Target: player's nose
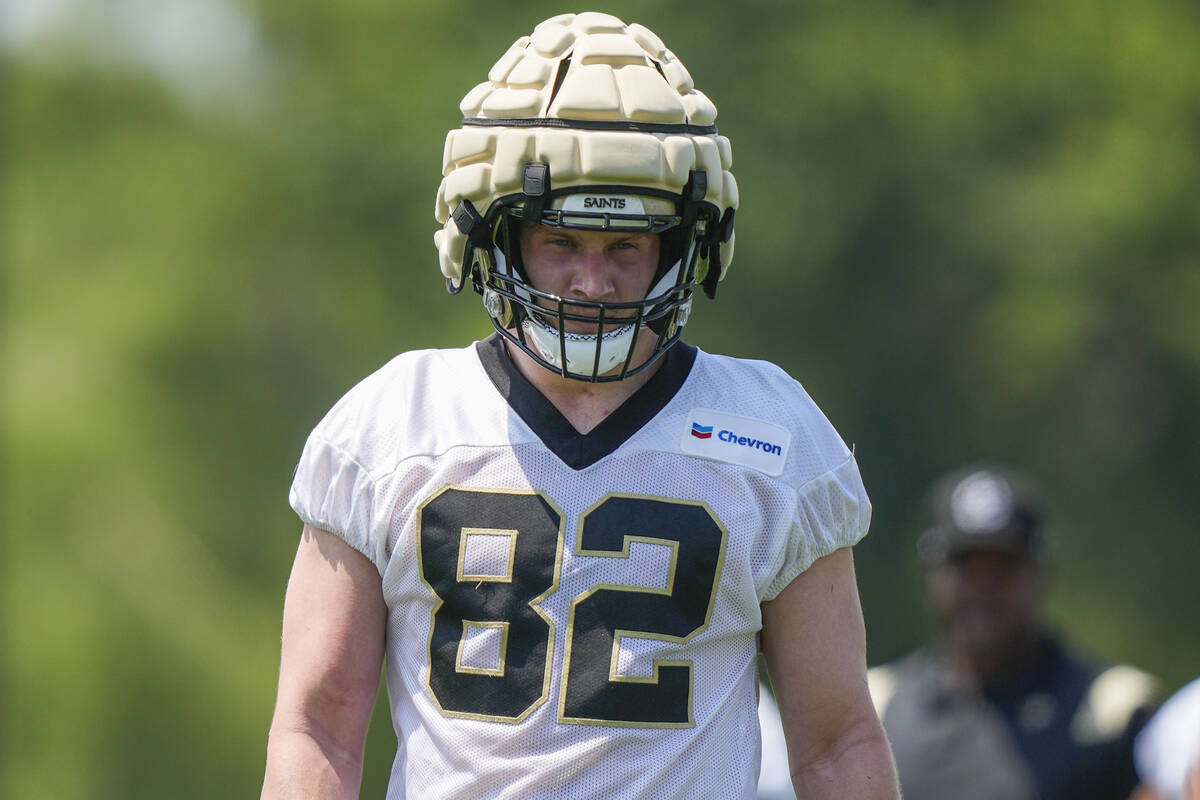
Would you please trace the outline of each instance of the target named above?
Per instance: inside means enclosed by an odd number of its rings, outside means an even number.
[[[615,286],[612,276],[612,266],[603,248],[597,247],[586,247],[581,250],[574,266],[570,288],[573,295],[579,299],[596,300],[603,300],[611,295]]]

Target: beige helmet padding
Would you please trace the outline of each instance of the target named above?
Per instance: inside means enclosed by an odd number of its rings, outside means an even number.
[[[458,286],[462,280],[467,239],[450,216],[461,200],[469,200],[484,216],[498,198],[522,192],[524,165],[536,162],[549,164],[551,184],[555,190],[583,185],[618,184],[681,193],[692,170],[703,170],[708,178],[705,199],[722,214],[738,206],[737,184],[730,169],[733,157],[728,139],[715,133],[716,107],[696,89],[686,68],[653,32],[638,24],[627,25],[608,13],[562,14],[540,23],[529,36],[520,37],[489,71],[488,80],[474,87],[460,103],[465,125],[448,133],[444,149],[443,178],[437,194],[435,217],[444,226],[434,235],[443,275]],[[631,122],[657,130],[586,129],[587,124]],[[720,249],[722,278],[732,260],[733,231]],[[539,125],[537,120],[571,120]],[[505,124],[499,120],[520,120],[520,124]],[[560,86],[554,90],[565,65]]]

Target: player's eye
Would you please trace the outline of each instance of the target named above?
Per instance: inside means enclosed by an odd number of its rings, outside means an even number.
[[[615,250],[626,252],[640,252],[646,247],[647,243],[643,237],[634,237],[627,239],[622,239],[612,243],[611,248]]]

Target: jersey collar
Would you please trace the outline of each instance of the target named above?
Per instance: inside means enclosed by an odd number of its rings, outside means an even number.
[[[532,385],[511,360],[498,333],[486,339],[476,343],[476,350],[486,374],[510,407],[554,454],[572,469],[581,470],[597,462],[617,449],[663,409],[684,383],[696,358],[697,348],[680,341],[675,343],[660,356],[664,362],[653,376],[618,408],[586,435],[578,432],[553,404]]]

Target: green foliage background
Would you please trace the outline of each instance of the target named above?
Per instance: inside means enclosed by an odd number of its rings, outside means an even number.
[[[435,262],[432,212],[445,131],[458,123],[457,103],[516,37],[565,7],[544,3],[245,0],[232,8],[254,27],[249,49],[166,69],[134,45],[154,38],[129,12],[206,4],[66,3],[74,12],[24,38],[0,33],[2,67],[2,483],[0,796],[57,798],[242,797],[257,795],[274,693],[282,596],[300,525],[285,503],[292,468],[308,430],[348,387],[400,350],[460,344],[490,331],[474,295],[446,296]],[[702,348],[777,361],[801,380],[855,447],[876,508],[872,535],[856,550],[873,663],[897,656],[928,636],[912,553],[921,491],[938,472],[981,457],[1007,460],[1036,474],[1050,499],[1061,564],[1049,616],[1089,650],[1150,669],[1171,689],[1200,672],[1196,582],[1200,413],[1200,13],[1191,2],[766,1],[706,4],[607,2],[603,9],[658,31],[721,110],[721,131],[731,137],[742,197],[736,261],[716,303],[701,302],[688,331]],[[373,724],[363,796],[382,796],[394,743],[382,706]],[[177,55],[191,42],[188,26],[173,31]]]

